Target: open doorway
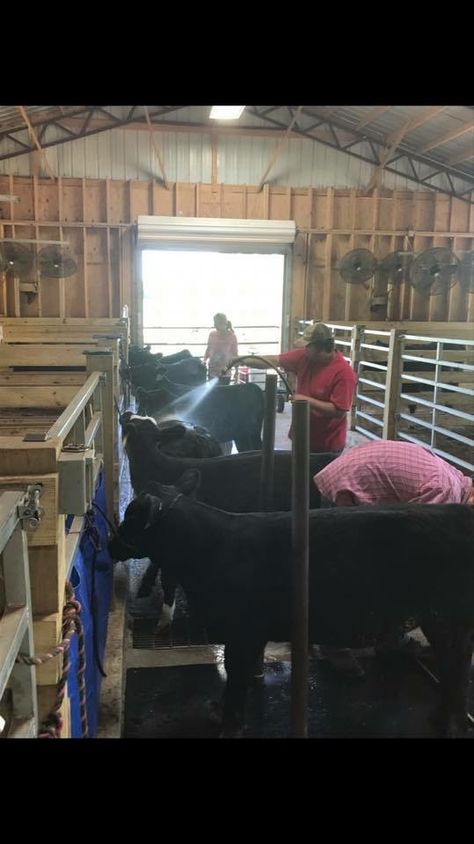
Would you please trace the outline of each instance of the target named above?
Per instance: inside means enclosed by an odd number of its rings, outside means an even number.
[[[277,354],[281,351],[284,293],[285,256],[281,254],[232,253],[195,251],[189,250],[143,249],[142,256],[143,302],[143,343],[152,345],[152,351],[170,354],[187,347],[194,356],[203,357],[209,333],[213,326],[213,315],[217,312],[224,312],[232,323],[239,345],[239,354]]]

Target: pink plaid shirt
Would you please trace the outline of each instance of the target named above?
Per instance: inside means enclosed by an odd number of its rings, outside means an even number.
[[[338,506],[401,503],[420,503],[427,504],[450,503],[466,503],[472,489],[472,480],[429,450],[415,444],[398,441],[379,440],[352,448],[336,459],[314,476],[314,482],[322,495]]]

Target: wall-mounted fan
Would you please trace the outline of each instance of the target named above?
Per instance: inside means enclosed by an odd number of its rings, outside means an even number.
[[[40,276],[46,278],[66,278],[75,274],[77,270],[77,265],[69,250],[68,246],[49,245],[39,250],[37,261],[38,268]]]
[[[11,272],[16,276],[22,279],[27,277],[32,270],[34,257],[32,250],[20,242],[12,241],[4,241],[0,243],[0,265],[2,272]]]
[[[402,283],[409,279],[410,270],[413,259],[413,253],[405,251],[396,251],[388,254],[378,263],[378,272],[382,273],[387,283],[393,285]]]
[[[424,251],[415,258],[411,266],[410,277],[411,284],[419,292],[428,296],[444,294],[448,290],[456,283],[459,270],[459,260],[453,252],[447,247],[436,247]]]
[[[374,255],[369,249],[362,248],[352,250],[344,255],[338,268],[341,276],[346,283],[351,284],[365,284],[374,274],[377,267],[377,260]]]

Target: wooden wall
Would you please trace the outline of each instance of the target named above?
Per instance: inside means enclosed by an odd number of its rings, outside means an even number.
[[[381,318],[369,309],[369,291],[363,286],[345,285],[334,265],[351,248],[367,247],[380,257],[395,249],[412,248],[417,252],[432,246],[450,245],[457,254],[474,249],[474,205],[429,191],[376,191],[369,195],[357,189],[264,187],[259,193],[255,186],[176,183],[169,188],[151,181],[129,181],[59,178],[55,180],[25,177],[0,176],[0,193],[19,196],[19,202],[0,201],[0,237],[24,239],[68,240],[78,261],[78,274],[66,280],[41,280],[39,295],[29,302],[18,286],[0,277],[0,314],[11,316],[120,317],[122,304],[129,304],[133,324],[135,296],[133,279],[134,225],[139,214],[270,219],[295,219],[298,229],[293,262],[291,318],[364,320]],[[474,295],[457,283],[446,296],[424,298],[408,285],[394,291],[389,300],[389,319],[469,321],[474,319]]]

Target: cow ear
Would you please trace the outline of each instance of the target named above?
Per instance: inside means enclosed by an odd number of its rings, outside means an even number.
[[[155,524],[156,524],[163,508],[163,504],[161,500],[154,495],[145,494],[144,498],[146,503],[147,517],[143,528],[146,529]]]
[[[201,479],[201,472],[197,469],[190,469],[185,472],[175,484],[175,485],[184,495],[195,498]]]
[[[119,417],[119,420],[121,427],[125,427],[130,421],[133,415],[134,415],[132,411],[129,410],[125,412]]]

